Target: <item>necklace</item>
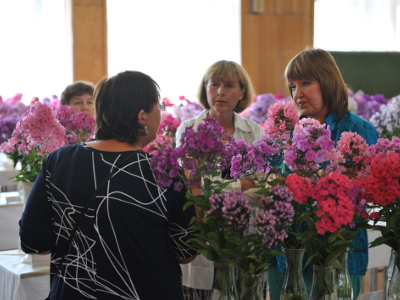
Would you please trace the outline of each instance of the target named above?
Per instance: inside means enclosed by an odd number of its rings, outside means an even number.
[[[234,131],[234,127],[235,126],[231,127],[227,130],[225,130],[221,136],[221,140],[226,140],[228,139],[228,135],[231,135],[229,134],[233,135]]]
[[[136,144],[132,144],[135,146],[140,150],[141,150],[143,149]]]

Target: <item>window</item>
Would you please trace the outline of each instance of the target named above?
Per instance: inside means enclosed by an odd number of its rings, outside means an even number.
[[[111,75],[123,70],[135,70],[143,72],[149,75],[160,85],[162,97],[167,97],[175,103],[179,102],[178,97],[182,95],[191,100],[195,100],[197,90],[204,72],[213,63],[222,59],[235,61],[241,64],[241,43],[240,0],[173,0],[169,1],[161,0],[146,1],[118,0],[107,1],[108,35],[108,71]]]

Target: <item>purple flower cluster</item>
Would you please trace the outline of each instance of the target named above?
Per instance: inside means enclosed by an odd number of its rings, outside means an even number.
[[[249,218],[253,208],[249,206],[248,201],[245,197],[241,191],[232,191],[228,193],[217,194],[209,196],[209,201],[211,208],[207,211],[207,215],[212,216],[215,220],[219,222],[228,224],[230,226],[235,227],[239,231],[247,226]]]
[[[262,232],[267,233],[264,242],[270,250],[271,249],[282,242],[288,235],[285,229],[287,224],[293,222],[294,209],[291,203],[293,196],[286,186],[282,185],[277,185],[269,188],[270,197],[262,197],[263,208],[257,212],[255,218],[250,224],[250,225],[258,227]]]
[[[369,120],[374,113],[378,111],[379,111],[381,104],[385,104],[389,101],[381,94],[377,94],[373,96],[371,95],[366,94],[362,91],[357,91],[359,92],[354,93],[351,91],[349,91],[349,97],[354,99],[356,101],[357,105],[357,114],[362,117],[368,120]]]
[[[319,164],[330,161],[332,157],[332,151],[334,147],[334,143],[331,139],[331,133],[329,127],[327,129],[325,124],[321,125],[316,125],[304,126],[304,124],[308,124],[308,119],[302,119],[295,127],[301,126],[300,130],[295,128],[295,132],[292,140],[293,144],[289,146],[284,155],[284,159],[287,166],[293,171],[315,171],[320,168]],[[311,124],[316,122],[314,119]]]
[[[166,187],[172,185],[172,178],[178,177],[180,168],[189,170],[192,177],[187,179],[187,185],[193,185],[194,175],[198,176],[208,172],[214,172],[221,168],[221,163],[225,160],[226,154],[226,150],[225,146],[221,141],[220,137],[223,132],[223,129],[217,120],[207,115],[202,124],[199,125],[196,131],[192,127],[187,127],[181,138],[181,147],[176,148],[168,147],[158,151],[153,157],[151,164],[151,168],[156,178],[157,183],[161,186]],[[176,188],[182,187],[182,185],[175,185]],[[234,151],[231,147],[229,151]]]
[[[173,108],[175,117],[181,122],[182,122],[189,119],[197,117],[204,109],[200,104],[193,102],[188,101],[190,100],[185,99],[188,103],[185,105],[174,106]]]
[[[251,146],[246,145],[245,141],[237,141],[237,148],[241,150],[239,153],[232,157],[231,165],[231,174],[232,178],[237,179],[242,175],[248,174],[252,174],[255,172],[263,172],[268,173],[270,169],[270,156],[280,153],[280,148],[279,144],[274,141],[267,135],[260,139],[253,142]]]
[[[371,117],[370,121],[374,126],[380,134],[380,136],[384,138],[388,138],[392,136],[400,136],[400,95],[389,100],[387,104],[381,105],[379,111],[376,111]]]
[[[247,118],[256,122],[260,124],[264,123],[268,116],[268,110],[271,105],[275,104],[278,100],[287,102],[291,100],[288,98],[284,98],[280,95],[282,94],[274,95],[270,93],[266,93],[268,94],[261,94],[256,96],[256,100],[250,107],[247,112]]]
[[[29,109],[30,108],[21,102],[22,94],[18,93],[16,95],[3,101],[2,97],[0,95],[0,143],[2,143],[10,138],[13,130],[15,129],[16,125],[19,120],[25,113]]]

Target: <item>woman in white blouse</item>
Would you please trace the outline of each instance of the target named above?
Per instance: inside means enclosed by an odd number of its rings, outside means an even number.
[[[186,127],[194,125],[195,130],[207,115],[209,115],[219,121],[225,132],[221,135],[221,139],[225,144],[228,134],[232,135],[237,140],[244,140],[247,144],[251,144],[256,140],[260,139],[263,135],[262,128],[255,122],[237,115],[250,106],[253,100],[254,89],[251,80],[243,67],[232,61],[221,60],[215,63],[208,68],[203,77],[200,85],[198,95],[200,103],[205,109],[199,116],[183,122],[178,129],[176,135],[176,147],[180,146],[181,135],[185,131]],[[196,260],[189,264],[181,266],[183,276],[182,281],[185,300],[208,299],[212,288],[213,274],[214,270],[212,262],[207,260],[204,256],[199,255]],[[242,190],[252,206],[257,206],[257,195],[251,189],[255,184],[250,178],[243,178],[229,184],[223,191],[228,192],[232,190]],[[221,174],[227,181],[232,179]]]

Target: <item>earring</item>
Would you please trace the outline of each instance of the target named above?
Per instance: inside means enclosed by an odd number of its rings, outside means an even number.
[[[148,135],[149,133],[148,128],[147,130],[147,125],[145,125],[144,130],[145,135]]]

